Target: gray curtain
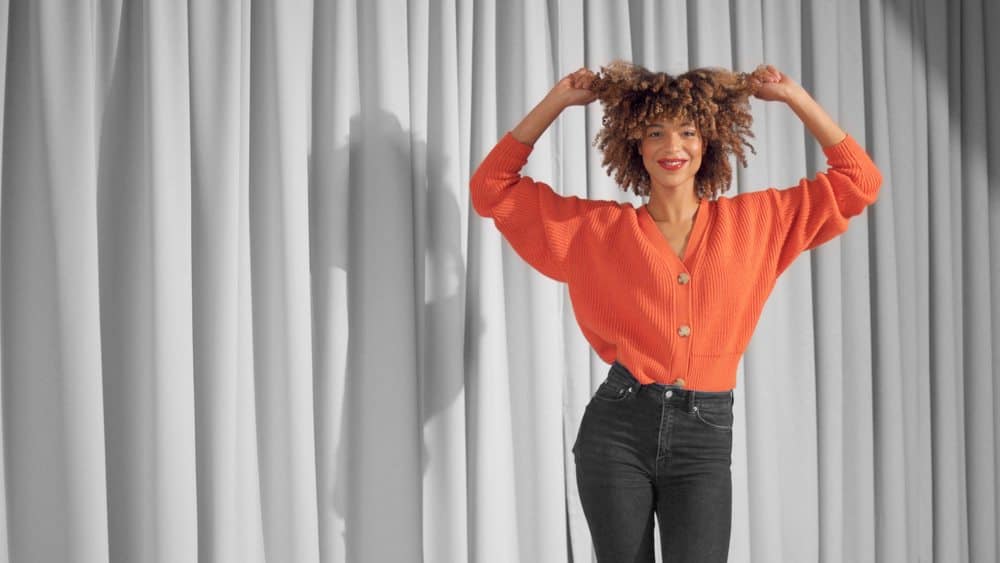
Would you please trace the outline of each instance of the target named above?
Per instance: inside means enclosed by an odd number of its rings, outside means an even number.
[[[593,553],[577,495],[570,449],[585,405],[609,368],[589,350],[573,318],[565,288],[533,271],[507,246],[491,223],[469,212],[468,177],[485,154],[566,72],[622,58],[671,73],[703,65],[747,70],[768,61],[802,83],[872,155],[886,179],[878,201],[840,237],[799,258],[778,282],[739,370],[734,441],[734,523],[730,561],[997,562],[1000,497],[1000,109],[1000,5],[990,0],[737,0],[671,1],[523,0],[221,0],[210,2],[0,0],[0,124],[3,134],[0,185],[0,484],[0,561],[435,562],[589,561]],[[568,110],[537,144],[525,172],[569,195],[634,202],[605,175],[591,141],[600,124],[600,106]],[[729,194],[790,185],[824,166],[820,148],[786,107],[754,101],[756,154]]]

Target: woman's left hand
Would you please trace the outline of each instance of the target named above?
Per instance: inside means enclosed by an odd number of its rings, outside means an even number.
[[[761,85],[754,95],[758,98],[767,101],[783,101],[787,102],[796,91],[802,87],[786,75],[782,73],[772,65],[767,65],[761,64],[752,73],[754,77],[761,81]]]

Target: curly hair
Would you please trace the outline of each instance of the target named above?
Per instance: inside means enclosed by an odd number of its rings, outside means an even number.
[[[729,188],[732,178],[729,156],[734,155],[742,166],[746,166],[746,148],[755,153],[748,139],[752,137],[749,97],[760,87],[761,81],[754,73],[738,73],[716,68],[697,68],[674,77],[664,72],[653,72],[641,66],[617,60],[601,69],[590,87],[604,106],[602,126],[593,143],[603,154],[603,166],[622,188],[647,197],[650,192],[650,179],[638,149],[647,125],[663,117],[692,120],[703,138],[704,154],[695,181],[698,198],[714,198]]]

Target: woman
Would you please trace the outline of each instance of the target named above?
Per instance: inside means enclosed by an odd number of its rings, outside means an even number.
[[[653,514],[657,516],[664,562],[714,562],[727,560],[731,519],[732,407],[737,365],[778,276],[801,254],[846,231],[848,220],[876,200],[882,176],[864,150],[844,132],[804,89],[772,66],[762,66],[749,75],[714,69],[696,69],[675,77],[626,63],[614,63],[596,75],[584,68],[560,80],[549,93],[486,157],[470,181],[473,206],[480,215],[490,218],[521,257],[546,276],[567,283],[578,324],[598,355],[613,366],[586,409],[574,448],[578,488],[599,562],[653,561]],[[558,196],[550,187],[519,174],[536,140],[566,107],[589,104],[599,98],[606,108],[596,142],[608,171],[622,187],[650,198],[644,206]],[[731,184],[730,155],[744,164],[751,123],[749,96],[787,104],[824,148],[829,170],[793,187],[719,197]]]

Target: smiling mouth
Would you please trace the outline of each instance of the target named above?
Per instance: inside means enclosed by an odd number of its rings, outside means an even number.
[[[663,159],[656,162],[662,167],[667,170],[677,170],[681,168],[685,165],[687,161],[683,159]]]

